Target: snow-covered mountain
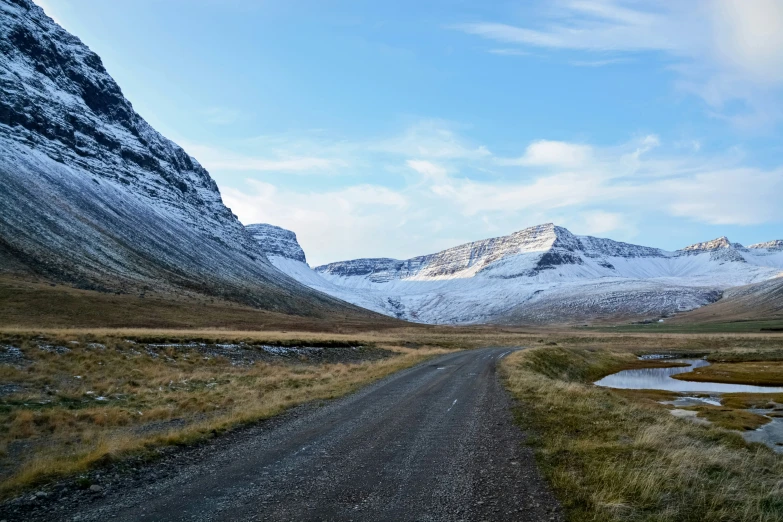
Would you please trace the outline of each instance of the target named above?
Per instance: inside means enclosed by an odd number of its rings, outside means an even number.
[[[269,259],[277,268],[307,285],[355,304],[407,320],[432,323],[529,322],[576,322],[606,319],[656,318],[700,307],[718,300],[725,289],[767,280],[783,275],[783,252],[775,241],[747,248],[723,238],[690,246],[674,252],[587,236],[577,236],[562,227],[546,224],[522,230],[511,235],[465,244],[433,254],[405,260],[387,259],[361,259],[333,263],[312,269],[303,261],[284,255],[270,254]]]
[[[280,311],[309,314],[319,310],[356,311],[343,301],[399,318],[428,323],[475,323],[493,321],[570,322],[609,317],[620,318],[655,317],[692,309],[718,300],[725,289],[772,280],[783,272],[783,240],[744,247],[723,238],[671,252],[604,239],[573,235],[566,229],[549,224],[407,260],[363,259],[335,263],[311,269],[294,233],[268,225],[243,226],[223,203],[215,182],[194,158],[157,132],[135,112],[96,54],[51,20],[30,0],[0,0],[0,271],[30,272],[85,288],[118,291],[198,292],[223,297]]]
[[[765,250],[778,251],[783,251],[783,240],[775,240],[756,244],[748,246],[749,249]]]
[[[311,290],[272,268],[253,238],[222,201],[218,188],[205,169],[181,148],[158,133],[135,112],[96,54],[50,19],[31,0],[0,0],[0,233],[0,270],[30,272],[83,287],[116,291],[142,291],[203,292],[281,311],[306,313],[319,305],[345,308],[345,304]]]

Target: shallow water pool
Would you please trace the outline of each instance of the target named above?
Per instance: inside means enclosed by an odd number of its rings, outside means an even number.
[[[672,378],[673,375],[689,372],[696,368],[710,365],[708,361],[701,359],[675,359],[671,362],[686,363],[690,366],[663,368],[655,368],[628,370],[624,370],[605,377],[594,383],[599,386],[624,389],[649,389],[679,392],[706,393],[783,393],[783,387],[756,386],[750,385],[704,382],[693,382],[680,380]]]

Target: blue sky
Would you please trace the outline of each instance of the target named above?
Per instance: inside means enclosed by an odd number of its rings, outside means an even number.
[[[218,183],[226,203],[244,223],[267,222],[295,230],[312,265],[356,257],[409,257],[551,221],[578,232],[670,249],[723,235],[746,244],[783,237],[783,4],[775,0],[635,1],[631,0],[491,1],[147,0],[36,0],[53,18],[97,52],[138,112],[161,132],[181,145],[207,168]]]

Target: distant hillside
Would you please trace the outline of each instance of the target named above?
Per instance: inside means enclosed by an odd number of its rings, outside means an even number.
[[[676,324],[757,320],[778,319],[783,319],[783,276],[772,280],[726,290],[721,300],[709,305],[678,316],[672,322]]]

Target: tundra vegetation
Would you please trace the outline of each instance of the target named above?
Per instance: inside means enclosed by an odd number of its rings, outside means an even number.
[[[493,328],[455,329],[410,326],[387,329],[384,321],[375,330],[366,322],[361,333],[313,332],[308,329],[326,326],[323,321],[303,317],[304,329],[296,329],[295,318],[286,317],[279,331],[135,329],[30,329],[25,326],[0,329],[0,498],[132,456],[154,457],[162,447],[195,443],[249,423],[269,418],[297,405],[336,398],[387,375],[448,351],[485,346],[519,344],[526,336]],[[88,322],[98,321],[99,309],[87,299],[84,303]],[[242,325],[258,311],[246,309],[246,316],[232,319]],[[178,321],[186,316],[182,309],[173,308]],[[69,295],[81,299],[79,292],[68,289]],[[341,325],[351,332],[358,327]]]
[[[5,496],[60,476],[78,473],[96,465],[164,446],[192,443],[231,428],[273,416],[293,406],[307,402],[331,399],[447,350],[434,346],[407,347],[390,343],[381,345],[358,340],[325,339],[318,336],[281,339],[271,336],[219,334],[194,336],[159,333],[152,335],[137,332],[130,335],[101,333],[4,334],[0,342],[0,491]]]
[[[746,442],[739,433],[770,421],[743,408],[783,406],[783,394],[724,394],[721,406],[700,405],[691,408],[710,423],[697,423],[671,415],[665,402],[678,396],[672,392],[649,390],[617,390],[593,386],[594,381],[620,370],[639,367],[638,355],[663,352],[686,355],[707,355],[708,359],[726,361],[719,371],[728,373],[723,382],[773,382],[765,376],[781,372],[782,339],[728,335],[705,337],[677,336],[600,339],[575,337],[561,340],[556,347],[544,346],[512,354],[503,361],[502,371],[508,387],[519,403],[518,419],[529,434],[540,464],[572,520],[625,521],[779,521],[783,512],[783,456],[760,444]]]
[[[126,329],[58,329],[40,330],[5,328],[0,331],[0,493],[4,498],[63,479],[76,481],[83,473],[134,458],[154,458],[166,447],[193,444],[275,415],[297,405],[333,399],[387,375],[448,351],[486,346],[525,346],[529,349],[506,356],[500,371],[518,403],[518,418],[537,451],[537,459],[572,520],[778,520],[783,508],[783,458],[764,446],[746,443],[738,432],[768,421],[744,409],[783,403],[779,395],[728,394],[720,407],[694,406],[695,414],[712,422],[703,426],[671,416],[663,402],[674,397],[670,392],[613,390],[592,386],[593,380],[622,369],[670,365],[667,361],[639,361],[636,356],[651,352],[709,357],[716,365],[781,365],[783,339],[774,335],[749,334],[657,335],[488,327],[459,328],[414,326],[366,328],[350,332]]]

